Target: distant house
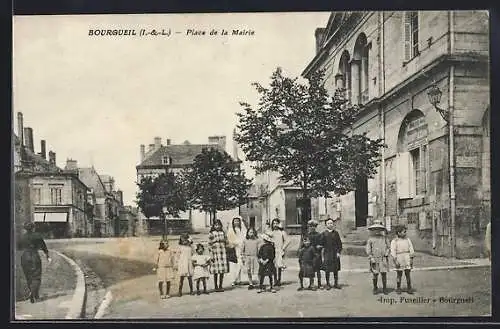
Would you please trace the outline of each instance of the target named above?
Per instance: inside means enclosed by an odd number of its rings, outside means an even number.
[[[154,143],[149,145],[149,148],[146,153],[145,145],[140,145],[140,152],[141,156],[140,163],[136,166],[137,176],[137,182],[140,182],[143,177],[151,176],[152,177],[169,172],[178,173],[192,165],[194,158],[201,153],[204,148],[216,148],[221,151],[226,151],[226,136],[210,136],[207,144],[192,144],[187,141],[181,144],[171,144],[171,140],[167,139],[166,145],[162,145],[160,137],[155,137]],[[169,230],[178,231],[206,231],[210,226],[210,218],[208,213],[192,209],[181,213],[178,218],[167,217],[167,226]],[[165,224],[157,217],[146,218],[139,210],[138,219],[138,234],[163,234]],[[236,209],[218,213],[219,218],[226,221],[239,213],[238,207]]]

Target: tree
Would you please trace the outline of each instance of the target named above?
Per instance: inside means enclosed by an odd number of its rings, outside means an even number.
[[[248,190],[252,181],[246,178],[244,172],[240,167],[240,162],[233,160],[226,152],[222,152],[213,147],[207,149],[203,149],[201,153],[196,156],[191,167],[184,170],[182,174],[188,200],[189,206],[210,213],[211,224],[216,217],[216,212],[235,208],[247,202]]]
[[[167,235],[166,224],[166,215],[178,218],[181,211],[186,211],[187,207],[185,191],[180,178],[173,173],[169,172],[153,178],[149,176],[143,177],[140,182],[137,183],[139,190],[136,196],[136,202],[138,207],[147,218],[156,217],[160,217],[164,222],[164,234]]]
[[[272,74],[269,88],[265,88],[258,83],[252,83],[261,97],[256,109],[246,102],[239,103],[245,111],[237,114],[239,120],[237,133],[235,137],[249,161],[254,162],[253,166],[258,174],[269,170],[278,172],[281,180],[301,187],[303,199],[307,201],[312,197],[328,196],[332,193],[342,196],[355,188],[356,178],[362,176],[369,178],[373,176],[380,161],[380,150],[383,144],[381,139],[372,140],[364,134],[353,134],[351,127],[359,115],[361,108],[348,102],[345,97],[345,90],[338,90],[330,97],[324,85],[324,71],[317,71],[310,76],[307,83],[302,83],[296,78],[290,78],[283,76],[281,68],[277,68]],[[310,206],[307,206],[302,224],[302,233],[305,234],[307,221],[310,217]]]

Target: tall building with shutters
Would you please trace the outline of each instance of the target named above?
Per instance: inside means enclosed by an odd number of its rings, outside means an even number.
[[[482,240],[485,228],[490,219],[490,112],[489,61],[489,19],[487,11],[395,11],[391,12],[332,12],[326,26],[316,29],[316,53],[303,72],[305,78],[318,69],[325,69],[325,84],[332,95],[337,88],[344,88],[351,103],[361,105],[361,116],[352,127],[352,133],[366,133],[372,138],[383,138],[387,147],[382,152],[382,162],[374,179],[359,177],[356,190],[346,195],[327,200],[330,205],[331,215],[340,217],[345,240],[366,240],[370,216],[384,221],[389,231],[395,224],[405,224],[417,250],[425,251],[438,255],[455,256],[460,258],[479,257],[483,251]],[[431,94],[441,96],[440,103],[432,104],[429,92],[439,90]]]

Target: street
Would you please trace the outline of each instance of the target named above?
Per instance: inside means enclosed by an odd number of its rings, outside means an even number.
[[[188,283],[184,284],[184,297],[177,297],[178,283],[173,281],[170,299],[161,300],[158,295],[156,277],[152,269],[156,243],[156,238],[132,238],[128,239],[113,239],[91,243],[83,242],[52,244],[69,256],[90,267],[100,279],[104,287],[112,293],[113,298],[103,318],[190,318],[305,317],[394,316],[478,316],[491,314],[491,280],[490,267],[458,268],[447,270],[422,271],[417,270],[412,273],[412,280],[415,291],[415,295],[402,294],[398,296],[395,292],[395,273],[391,272],[388,276],[389,295],[372,295],[371,274],[355,272],[367,262],[364,257],[345,255],[343,259],[343,271],[339,273],[342,290],[298,291],[296,259],[287,259],[288,268],[284,272],[283,278],[284,284],[276,295],[268,292],[260,294],[248,290],[246,286],[230,287],[231,273],[225,280],[225,292],[199,296],[188,296]],[[439,260],[447,266],[452,266],[450,260],[426,255],[428,259],[415,262],[420,266],[438,265]],[[208,281],[208,289],[213,290],[213,279]],[[456,265],[468,263],[456,261]],[[403,277],[403,289],[406,283]],[[246,281],[246,274],[241,277]]]

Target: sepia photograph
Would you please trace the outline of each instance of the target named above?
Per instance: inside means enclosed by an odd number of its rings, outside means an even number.
[[[12,167],[11,312],[12,322],[34,322],[44,320],[96,321],[111,320],[161,320],[170,321],[238,319],[318,319],[376,317],[492,317],[491,249],[490,18],[488,10],[399,11],[332,11],[241,13],[14,15],[12,19],[12,100],[11,163]]]

